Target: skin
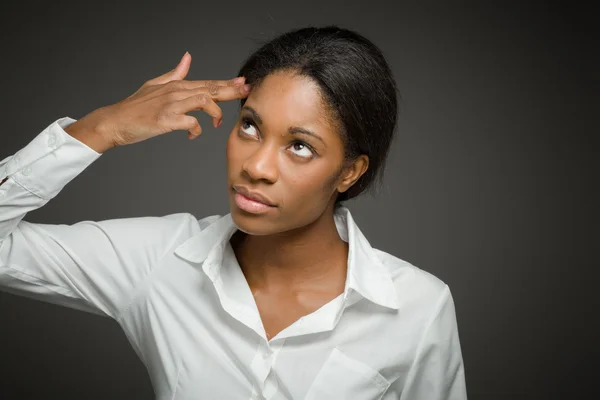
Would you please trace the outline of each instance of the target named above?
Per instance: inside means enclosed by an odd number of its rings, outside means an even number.
[[[322,99],[319,88],[312,80],[289,71],[280,71],[267,76],[259,86],[253,87],[227,142],[227,168],[230,208],[233,220],[239,229],[231,239],[232,246],[255,299],[268,338],[272,337],[299,318],[314,311],[344,292],[347,268],[348,246],[337,233],[333,217],[335,200],[338,193],[348,190],[368,168],[368,156],[362,155],[350,165],[343,166],[343,145],[338,126]],[[251,214],[239,208],[234,199],[233,185],[242,185],[267,196],[277,205],[264,214]],[[289,127],[300,127],[313,132],[323,140],[304,134],[290,134]],[[261,123],[255,118],[258,113]]]
[[[255,110],[262,122],[244,108],[227,142],[227,167],[231,214],[239,230],[231,238],[232,247],[253,294],[267,335],[269,339],[302,316],[311,313],[341,294],[345,286],[348,246],[338,235],[333,218],[335,199],[338,193],[348,190],[368,168],[368,157],[363,155],[343,167],[343,145],[339,132],[339,125],[322,99],[318,86],[308,78],[299,76],[290,71],[282,71],[269,75],[257,86],[245,85],[243,77],[225,81],[185,81],[191,62],[191,55],[187,52],[175,69],[148,81],[137,91],[122,101],[96,110],[69,126],[65,131],[100,153],[117,146],[129,145],[176,130],[187,129],[189,139],[197,138],[202,130],[196,119],[186,113],[201,109],[212,117],[214,126],[218,127],[222,120],[222,111],[216,102],[247,98],[246,107]],[[264,194],[277,205],[267,213],[260,215],[247,213],[239,208],[234,200],[233,185],[241,185]],[[319,136],[320,140],[305,134],[290,134],[289,127],[307,128]],[[244,117],[252,117],[251,123],[244,121]],[[306,146],[314,148],[314,155]]]
[[[368,156],[363,155],[345,165],[339,123],[329,111],[315,82],[287,71],[272,74],[255,87],[245,84],[245,77],[238,77],[230,80],[184,81],[190,66],[191,56],[187,52],[176,69],[148,81],[137,91],[122,101],[96,110],[65,128],[66,132],[100,154],[114,147],[128,145],[177,130],[188,130],[189,139],[197,138],[202,131],[198,121],[186,113],[201,110],[212,116],[215,129],[222,124],[222,111],[215,102],[249,98],[227,142],[227,168],[230,208],[234,222],[239,230],[229,239],[254,297],[268,338],[272,338],[300,317],[313,312],[343,293],[347,275],[348,245],[339,236],[333,219],[336,196],[350,189],[369,168]],[[233,188],[237,184],[265,193],[277,204],[268,213],[257,215],[245,212],[236,205]],[[292,134],[291,127],[311,130],[320,136]]]

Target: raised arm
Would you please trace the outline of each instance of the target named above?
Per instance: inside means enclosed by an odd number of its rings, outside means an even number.
[[[186,115],[190,111],[203,110],[212,116],[214,125],[219,126],[223,115],[216,102],[245,97],[248,92],[243,79],[223,81],[184,81],[192,58],[187,52],[177,67],[172,71],[146,82],[138,91],[118,103],[98,109],[77,121],[67,117],[55,121],[35,137],[30,143],[15,154],[0,161],[0,290],[117,318],[135,292],[138,285],[170,246],[180,237],[197,228],[197,221],[192,215],[184,213],[165,216],[119,219],[96,222],[84,221],[71,225],[56,225],[31,223],[23,220],[27,213],[41,207],[58,195],[61,189],[110,148],[139,142],[161,134],[183,129],[188,130],[190,140],[196,137],[202,132],[196,118]]]

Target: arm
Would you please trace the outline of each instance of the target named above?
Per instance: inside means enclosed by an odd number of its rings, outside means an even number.
[[[136,285],[141,282],[184,226],[188,226],[196,220],[190,214],[175,214],[171,216],[121,219],[96,222],[84,221],[69,226],[30,223],[22,220],[26,213],[41,207],[57,195],[63,187],[101,155],[63,130],[75,120],[63,118],[51,124],[20,151],[0,162],[0,202],[0,290],[115,318],[134,294]]]
[[[413,363],[403,388],[397,388],[396,393],[402,393],[400,399],[405,400],[463,400],[467,399],[464,369],[453,300],[447,285],[439,301],[436,310],[423,334]]]
[[[190,140],[198,137],[202,131],[197,119],[186,114],[192,111],[203,110],[213,117],[213,123],[216,128],[222,120],[222,110],[215,102],[246,98],[250,90],[243,77],[224,81],[184,81],[191,63],[191,56],[187,51],[176,68],[143,84],[134,94],[112,105],[99,108],[77,121],[67,118],[57,120],[37,136],[22,150],[0,162],[0,289],[117,318],[135,293],[138,283],[144,280],[156,263],[182,234],[188,234],[198,228],[198,221],[190,214],[173,214],[168,216],[121,219],[97,222],[83,221],[70,226],[62,225],[34,224],[22,220],[28,212],[41,207],[57,195],[61,189],[109,148],[135,143],[176,130],[188,130]]]
[[[0,162],[0,241],[4,241],[27,213],[44,205],[52,198],[70,181],[101,155],[81,142],[66,134],[63,128],[72,124],[76,120],[66,117],[58,120],[51,124],[38,135],[25,147],[12,156],[6,158]]]

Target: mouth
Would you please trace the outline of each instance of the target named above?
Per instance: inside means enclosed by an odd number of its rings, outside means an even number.
[[[233,188],[235,204],[241,209],[252,214],[263,214],[277,207],[267,196],[259,192],[251,191],[247,187],[234,185]]]

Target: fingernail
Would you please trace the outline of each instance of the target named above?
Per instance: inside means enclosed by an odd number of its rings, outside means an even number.
[[[218,129],[221,125],[223,121],[222,119],[220,120],[219,121],[217,125],[217,127]]]
[[[247,93],[250,91],[250,86],[249,84],[245,84],[242,88],[243,91]]]
[[[242,84],[245,80],[245,78],[243,77],[238,77],[234,79],[233,82],[236,85]]]

